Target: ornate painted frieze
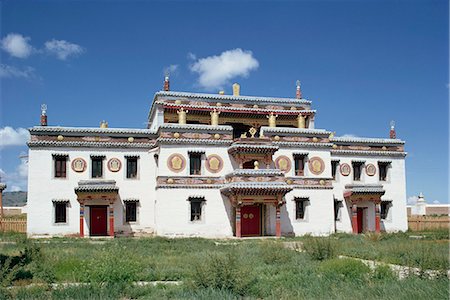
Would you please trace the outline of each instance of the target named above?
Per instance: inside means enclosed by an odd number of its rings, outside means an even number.
[[[285,179],[285,180],[288,185],[292,185],[296,188],[317,188],[319,189],[323,188],[328,189],[333,188],[332,181],[331,179],[309,178],[305,178],[289,177]]]
[[[224,183],[224,179],[221,177],[201,177],[179,176],[158,176],[157,179],[157,188],[216,188],[221,187]]]
[[[318,175],[322,174],[325,168],[325,164],[323,160],[319,157],[315,156],[310,158],[308,163],[310,172],[316,175]]]
[[[181,172],[185,169],[186,165],[186,161],[183,155],[177,153],[170,155],[167,161],[167,165],[170,170],[177,173]]]

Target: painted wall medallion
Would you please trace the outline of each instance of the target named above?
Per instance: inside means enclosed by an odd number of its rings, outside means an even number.
[[[223,167],[223,162],[222,158],[218,155],[214,154],[207,156],[206,166],[207,170],[212,173],[217,173],[221,171]]]
[[[86,161],[82,158],[75,158],[72,162],[71,167],[72,165],[72,169],[76,172],[81,172],[85,171],[86,167]]]
[[[173,155],[169,156],[167,163],[169,169],[172,171],[177,173],[182,171],[185,169],[186,163],[185,158],[180,154],[171,154]]]
[[[291,160],[286,156],[283,155],[276,158],[275,163],[276,168],[286,173],[290,171],[291,169]]]
[[[108,162],[107,164],[108,168],[111,172],[118,172],[121,168],[121,161],[117,158],[111,158]]]
[[[344,163],[340,165],[340,171],[341,175],[346,176],[350,175],[351,171],[351,168],[349,164],[345,163]]]
[[[369,176],[374,176],[376,173],[376,169],[375,165],[371,164],[367,164],[365,170],[366,170],[366,174]]]
[[[323,160],[319,157],[313,157],[309,159],[309,169],[313,174],[318,175],[322,174],[325,168],[325,164]]]

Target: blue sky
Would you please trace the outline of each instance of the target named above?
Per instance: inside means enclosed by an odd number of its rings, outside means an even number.
[[[448,202],[448,65],[448,10],[448,1],[360,1],[215,1],[211,2],[201,1],[75,1],[62,3],[57,1],[1,1],[1,120],[2,140],[0,169],[10,189],[26,189],[26,165],[19,157],[28,151],[24,143],[27,134],[22,129],[39,124],[40,103],[47,103],[49,125],[97,127],[102,119],[109,121],[110,127],[144,127],[154,93],[161,89],[164,70],[171,66],[171,89],[180,91],[215,92],[221,87],[231,94],[231,84],[236,81],[241,84],[241,95],[295,97],[295,80],[301,80],[303,96],[313,101],[313,108],[317,110],[316,127],[356,136],[388,137],[390,120],[396,120],[397,137],[406,140],[407,158],[407,196],[411,197],[423,191],[428,201]]]

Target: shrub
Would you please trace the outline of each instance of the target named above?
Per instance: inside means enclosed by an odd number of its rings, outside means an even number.
[[[259,245],[260,254],[260,258],[267,264],[277,264],[289,262],[292,258],[293,254],[292,250],[284,248],[282,244],[275,242],[265,241]]]
[[[361,262],[357,260],[349,259],[333,259],[322,262],[319,268],[319,272],[323,274],[326,278],[333,279],[363,280],[370,272],[370,268]]]
[[[248,289],[255,283],[256,279],[251,272],[252,268],[250,267],[246,267],[246,264],[239,260],[236,256],[238,254],[229,253],[225,254],[219,253],[210,253],[206,259],[194,266],[192,278],[193,278],[193,286],[200,288],[207,288],[230,291],[240,295],[245,295]]]
[[[377,265],[373,271],[372,276],[373,279],[380,280],[387,280],[385,281],[397,280],[397,278],[393,271],[392,270],[388,265]]]
[[[332,258],[336,256],[337,251],[335,242],[330,238],[319,238],[309,237],[304,240],[303,245],[303,249],[312,259],[317,260],[323,260]]]

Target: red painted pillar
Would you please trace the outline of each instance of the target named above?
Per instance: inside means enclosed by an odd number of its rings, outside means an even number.
[[[358,205],[354,204],[352,206],[352,225],[353,233],[356,234],[358,233],[358,228],[357,211],[357,206]]]
[[[84,214],[85,206],[83,202],[80,202],[80,229],[79,231],[80,237],[84,237]]]
[[[380,204],[375,204],[375,231],[376,233],[380,233]]]
[[[280,206],[277,205],[276,208],[276,237],[281,237],[281,219]]]
[[[240,206],[236,206],[236,215],[235,219],[236,233],[236,237],[241,237],[241,208]]]
[[[114,236],[114,210],[113,205],[114,204],[110,203],[109,208],[109,236],[115,237]]]

